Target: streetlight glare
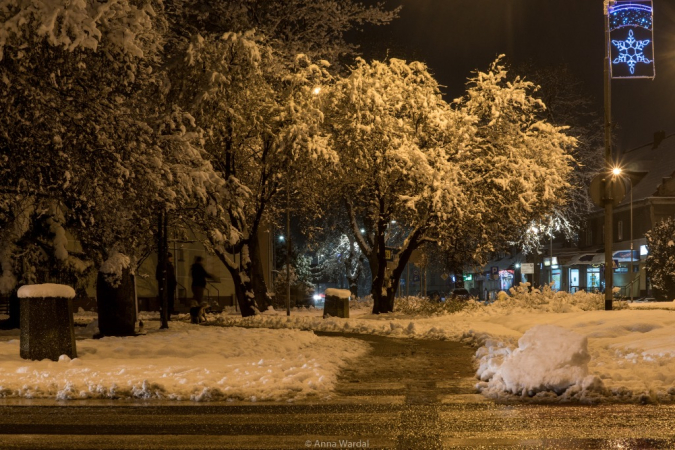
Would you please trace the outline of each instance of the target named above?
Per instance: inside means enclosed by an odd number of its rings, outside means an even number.
[[[614,167],[612,170],[613,175],[618,176],[616,175],[620,175],[622,173],[622,169],[618,167]]]
[[[312,91],[313,94],[316,95],[320,94],[321,90],[321,87],[317,87],[319,86],[315,87]]]
[[[284,239],[285,239],[283,235],[281,236],[279,236],[279,241],[284,241]]]

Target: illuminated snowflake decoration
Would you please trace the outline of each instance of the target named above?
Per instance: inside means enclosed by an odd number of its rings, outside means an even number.
[[[641,40],[636,40],[634,37],[633,30],[629,30],[628,38],[624,41],[612,40],[612,44],[619,49],[619,56],[613,60],[613,64],[626,63],[629,67],[631,75],[635,73],[635,67],[637,63],[651,63],[652,61],[645,57],[643,52],[645,47],[651,42],[649,39]]]

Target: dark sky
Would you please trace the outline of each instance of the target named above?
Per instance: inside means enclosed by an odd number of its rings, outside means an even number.
[[[382,59],[389,48],[389,56],[421,60],[427,63],[450,99],[461,95],[467,78],[474,69],[486,70],[498,54],[504,53],[514,65],[528,61],[543,65],[567,64],[584,85],[602,113],[604,37],[602,0],[384,0],[387,7],[403,6],[400,18],[389,26],[369,28],[359,37],[365,57]],[[654,15],[656,80],[612,80],[612,111],[619,138],[614,144],[617,150],[624,150],[652,141],[654,131],[663,130],[668,134],[675,133],[675,0],[654,0]]]

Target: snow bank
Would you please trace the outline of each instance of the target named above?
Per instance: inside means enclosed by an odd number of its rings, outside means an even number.
[[[0,343],[0,397],[51,398],[62,400],[96,398],[134,398],[203,401],[212,400],[291,400],[328,396],[335,385],[338,371],[354,358],[365,354],[369,345],[351,339],[320,337],[310,332],[294,330],[274,330],[208,327],[172,322],[169,331],[150,330],[149,335],[137,337],[108,337],[98,340],[77,340],[79,359],[61,358],[60,362],[23,360],[19,356],[19,341],[15,339]]]
[[[19,298],[44,298],[48,297],[57,298],[75,298],[75,290],[69,286],[57,284],[45,283],[47,284],[27,285],[20,287],[17,293]]]
[[[568,397],[582,392],[586,394],[589,387],[602,388],[602,382],[596,377],[588,375],[588,363],[591,358],[588,351],[588,342],[586,337],[560,327],[551,325],[537,325],[526,332],[518,341],[518,348],[511,350],[499,342],[490,341],[476,353],[480,364],[476,375],[484,382],[478,384],[479,390],[491,397],[499,397],[503,392],[531,397],[543,392],[549,392]]]

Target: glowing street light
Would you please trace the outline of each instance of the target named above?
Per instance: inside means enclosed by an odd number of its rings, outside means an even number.
[[[632,284],[633,280],[633,254],[634,250],[633,231],[633,196],[632,189],[633,191],[632,178],[628,175],[621,175],[624,171],[619,167],[614,167],[612,170],[612,174],[615,176],[620,176],[624,179],[628,180],[630,184],[630,255],[630,272],[629,279],[630,293],[630,297],[631,303],[633,300],[633,288]]]

